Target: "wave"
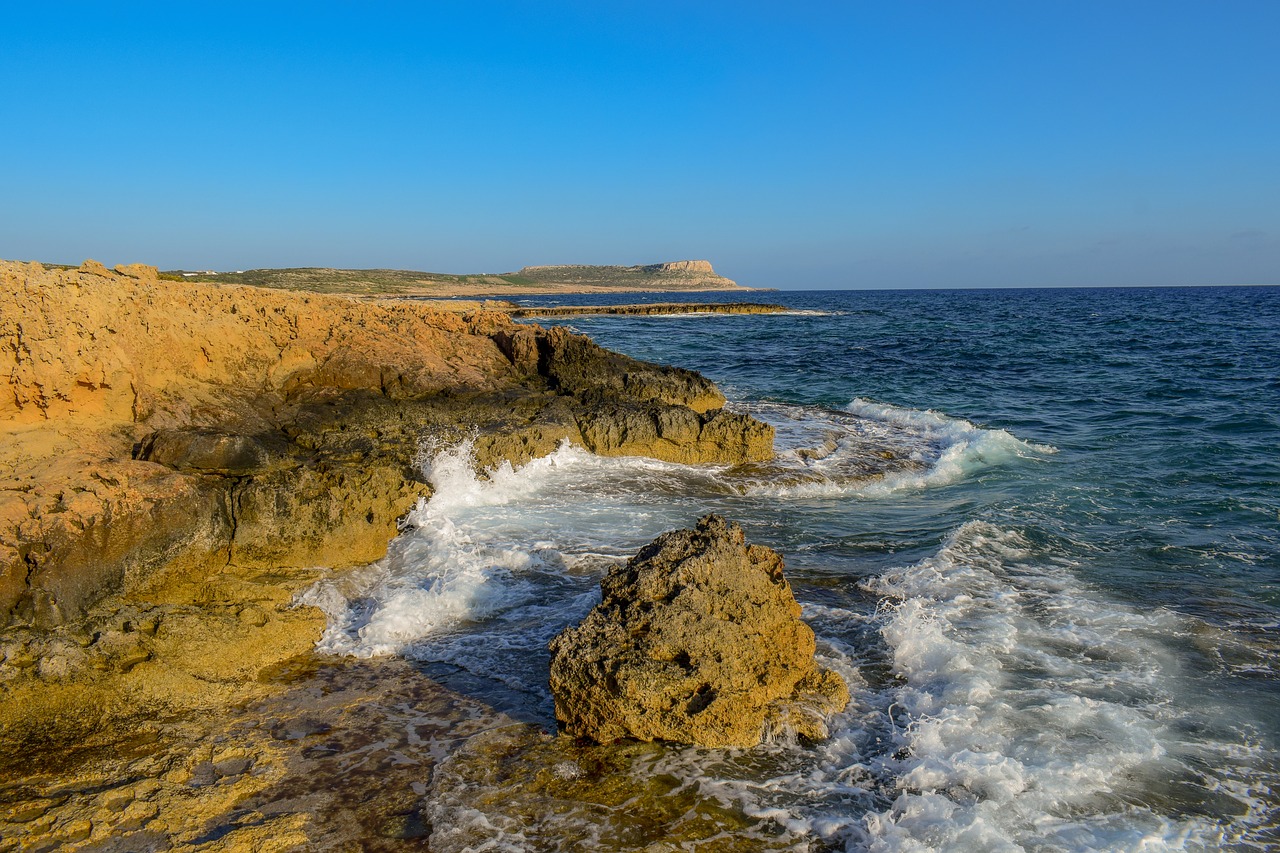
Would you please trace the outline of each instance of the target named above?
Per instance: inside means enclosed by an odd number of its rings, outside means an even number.
[[[597,577],[662,531],[688,522],[719,502],[745,498],[871,497],[950,483],[972,471],[1014,458],[1052,452],[1052,448],[1026,443],[1002,430],[984,430],[961,419],[855,400],[848,413],[764,403],[750,409],[777,428],[779,453],[775,462],[745,467],[677,465],[639,457],[602,458],[566,442],[551,454],[514,469],[508,462],[478,476],[470,442],[423,453],[422,465],[434,492],[411,511],[384,559],[364,568],[320,581],[299,600],[324,610],[329,623],[317,649],[324,653],[368,657],[417,654],[422,641],[433,637],[431,654],[439,655],[441,634],[488,620],[520,619],[547,591],[564,585],[566,578]],[[575,600],[591,590],[581,582],[569,594]],[[568,621],[568,611],[556,615],[560,625]]]
[[[706,795],[740,805],[747,815],[778,825],[800,844],[820,838],[825,848],[884,853],[931,850],[970,851],[1075,850],[1194,851],[1271,849],[1280,813],[1274,794],[1280,775],[1273,755],[1238,709],[1213,704],[1183,665],[1178,643],[1209,626],[1163,609],[1140,611],[1099,595],[1076,580],[1069,563],[1032,545],[1020,532],[976,520],[956,529],[932,556],[862,583],[863,590],[881,601],[872,613],[807,602],[804,616],[818,634],[820,659],[846,677],[854,701],[833,723],[831,739],[806,748],[783,744],[763,747],[737,762],[774,768],[765,778],[745,774],[733,758],[719,758],[713,775],[701,750],[673,750],[660,769],[678,779],[698,779]]]
[[[424,473],[434,492],[411,511],[384,558],[368,566],[320,580],[299,596],[299,603],[317,606],[327,615],[327,626],[316,648],[321,653],[366,658],[395,655],[421,661],[445,662],[527,694],[545,707],[545,646],[558,630],[582,617],[598,598],[598,580],[610,567],[626,559],[659,532],[689,523],[698,513],[695,495],[727,490],[716,482],[721,468],[677,465],[639,457],[603,458],[566,442],[551,454],[514,469],[508,462],[483,474],[476,472],[471,441],[423,455]]]
[[[741,831],[802,844],[815,837],[847,850],[1244,849],[1275,825],[1273,758],[1236,711],[1210,706],[1183,669],[1182,637],[1220,647],[1201,622],[1160,609],[1141,611],[1107,599],[1076,580],[1071,562],[1006,525],[971,520],[954,531],[931,556],[860,582],[860,597],[814,601],[797,585],[806,618],[817,632],[820,659],[846,677],[855,701],[832,724],[832,738],[814,746],[782,740],[751,751],[715,751],[673,747],[643,752],[645,778],[673,779],[711,812],[729,803],[751,823]],[[416,506],[386,558],[361,570],[323,580],[301,596],[330,617],[318,651],[363,657],[397,654],[422,663],[427,672],[493,705],[552,725],[546,642],[596,604],[599,577],[656,535],[713,508],[759,520],[776,517],[779,510],[803,514],[810,501],[732,487],[742,472],[722,467],[678,465],[637,458],[602,458],[567,444],[542,459],[477,475],[468,443],[436,451],[425,462],[434,495]],[[964,471],[1053,450],[946,416],[856,401],[846,413],[795,407],[767,408],[785,453],[811,445],[815,434],[895,436],[925,458],[914,475],[935,484],[950,476],[947,457]],[[520,791],[460,791],[465,803],[487,802],[481,820],[501,825]],[[565,800],[555,820],[606,821],[588,805]],[[838,494],[857,496],[867,486],[848,482]]]
[[[982,470],[1023,459],[1039,459],[1056,452],[1054,447],[1021,439],[1002,429],[982,428],[960,418],[872,402],[859,398],[849,403],[844,412],[780,404],[754,404],[747,410],[775,427],[779,454],[773,465],[761,470],[761,477],[744,488],[748,494],[790,498],[837,497],[875,498],[949,485]]]
[[[386,557],[368,567],[317,583],[302,595],[301,603],[317,606],[328,615],[328,626],[316,649],[323,653],[368,657],[413,653],[413,646],[423,639],[533,603],[537,595],[536,575],[555,580],[568,566],[561,553],[519,534],[532,533],[533,519],[526,519],[512,535],[504,536],[504,509],[522,515],[522,507],[558,481],[579,478],[572,470],[599,463],[598,457],[566,444],[555,452],[517,469],[506,463],[482,477],[475,473],[472,442],[468,441],[426,456],[423,470],[434,491],[429,499],[421,499],[405,520],[403,533],[392,542]]]
[[[866,590],[883,597],[881,631],[890,651],[892,669],[905,683],[895,692],[896,798],[891,807],[868,817],[865,828],[874,849],[914,850],[922,838],[947,849],[1098,849],[1121,850],[1211,849],[1252,843],[1248,839],[1274,826],[1273,775],[1261,770],[1264,751],[1243,723],[1230,726],[1231,709],[1211,708],[1184,673],[1171,641],[1193,629],[1191,620],[1160,608],[1142,612],[1102,598],[1078,583],[1065,565],[1037,553],[1019,533],[977,520],[962,525],[933,557],[865,583]]]

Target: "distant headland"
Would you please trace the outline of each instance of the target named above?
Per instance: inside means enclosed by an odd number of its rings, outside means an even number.
[[[512,273],[458,275],[407,270],[308,268],[262,269],[228,272],[175,270],[165,271],[161,276],[195,282],[250,285],[280,289],[373,296],[497,296],[539,293],[603,293],[608,292],[750,290],[716,273],[708,260],[683,260],[634,266],[600,265],[554,265],[526,266]]]

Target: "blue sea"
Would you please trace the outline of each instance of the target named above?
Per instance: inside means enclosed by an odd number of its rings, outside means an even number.
[[[428,445],[423,460],[437,493],[418,507],[386,560],[311,593],[331,614],[321,651],[365,657],[400,655],[518,722],[555,731],[546,677],[546,641],[594,606],[600,576],[654,537],[716,511],[742,524],[750,540],[778,549],[825,664],[844,674],[854,698],[821,744],[780,741],[747,751],[654,746],[619,761],[598,785],[634,784],[642,794],[609,805],[582,788],[539,787],[540,807],[478,747],[445,760],[427,797],[434,849],[767,849],[877,851],[1262,850],[1280,843],[1280,288],[932,290],[530,297],[528,304],[740,299],[784,303],[785,314],[570,318],[560,322],[634,357],[697,369],[718,383],[732,405],[776,426],[778,461],[735,468],[598,458],[570,445],[524,467],[475,475],[465,445]],[[684,804],[647,842],[631,832],[656,781]],[[577,779],[585,770],[559,753],[547,778]]]

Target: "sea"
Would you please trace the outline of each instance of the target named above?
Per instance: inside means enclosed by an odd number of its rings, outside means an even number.
[[[749,466],[686,466],[639,458],[602,458],[570,445],[522,467],[476,473],[467,445],[424,440],[422,464],[436,492],[414,510],[385,560],[306,592],[330,617],[319,651],[336,656],[405,658],[442,683],[496,711],[470,742],[441,759],[423,799],[433,850],[1159,851],[1280,850],[1280,287],[1158,288],[1118,289],[869,290],[529,297],[524,305],[727,300],[777,302],[787,311],[762,315],[584,316],[537,322],[571,326],[609,348],[646,360],[696,369],[717,382],[732,406],[775,426],[777,461]],[[817,641],[820,661],[845,676],[854,698],[821,743],[780,736],[750,751],[633,743],[590,748],[555,735],[546,643],[599,601],[598,580],[649,541],[713,511],[741,524],[749,540],[775,548]]]

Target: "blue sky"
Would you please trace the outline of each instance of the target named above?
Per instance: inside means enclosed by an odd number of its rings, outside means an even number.
[[[399,267],[450,272],[502,271],[543,263],[637,263],[701,257],[746,285],[789,288],[1280,283],[1280,1],[699,3],[650,1],[619,3],[7,4],[0,13],[7,45],[0,53],[0,102],[8,125],[0,137],[0,258],[153,263],[165,267],[233,269],[273,266]]]

